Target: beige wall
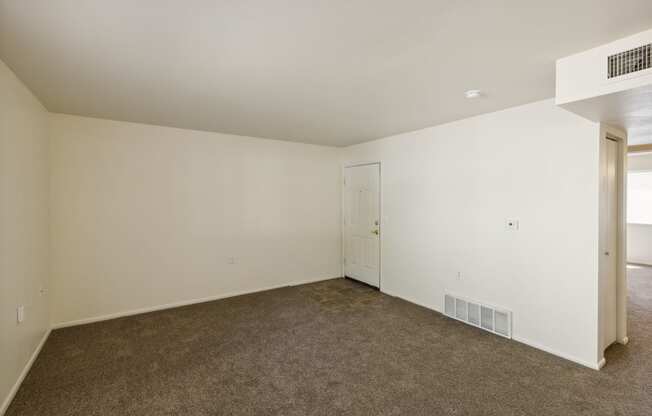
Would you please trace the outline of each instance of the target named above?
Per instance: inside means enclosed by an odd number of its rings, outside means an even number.
[[[64,115],[51,114],[51,151],[53,322],[57,324],[198,299],[256,290],[303,281],[337,277],[341,275],[340,196],[338,150],[334,148]]]
[[[598,365],[598,234],[599,150],[600,126],[555,106],[551,99],[350,147],[342,151],[342,162],[382,161],[382,290],[440,311],[446,292],[513,311],[513,336],[517,340],[592,367]],[[519,231],[507,231],[506,219],[520,220]]]
[[[0,415],[4,409],[23,370],[49,327],[49,296],[40,294],[40,288],[48,288],[48,197],[49,193],[47,115],[46,110],[30,92],[14,75],[6,65],[0,61],[0,407]],[[25,321],[18,326],[16,319],[16,309],[18,305],[25,305]]]

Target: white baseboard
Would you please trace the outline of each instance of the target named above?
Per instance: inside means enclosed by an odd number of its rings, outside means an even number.
[[[569,355],[541,345],[520,337],[513,335],[511,339],[521,343],[559,357],[593,369],[598,370],[604,366],[604,357],[601,361],[594,363],[588,362]],[[438,313],[443,314],[441,310],[437,307],[413,300],[386,290],[381,289],[381,291],[391,296],[399,298],[409,302],[432,310]]]
[[[380,291],[390,296],[398,298],[414,304],[434,311],[438,313],[443,314],[441,310],[439,308],[432,305],[423,303],[424,302],[416,301],[416,300],[399,295],[391,291],[386,290],[382,288],[381,287]]]
[[[118,318],[146,313],[196,304],[238,296],[276,289],[291,286],[295,286],[333,279],[332,276],[328,278],[319,278],[297,281],[250,290],[234,291],[202,298],[186,300],[165,304],[135,309],[108,314],[76,320],[56,323],[52,325],[52,329],[57,329],[93,323]]]
[[[578,358],[565,353],[563,353],[553,349],[531,341],[520,337],[513,336],[512,339],[516,341],[529,346],[559,357],[576,363],[589,368],[596,370],[600,370],[604,363],[604,358],[597,362],[591,362],[584,360]]]
[[[627,265],[638,266],[648,267],[652,267],[652,262],[645,260],[643,261],[627,260]]]
[[[51,332],[51,329],[48,329],[43,336],[39,343],[35,349],[21,372],[17,380],[5,399],[0,408],[0,416],[4,415],[9,406],[36,359],[45,343]]]

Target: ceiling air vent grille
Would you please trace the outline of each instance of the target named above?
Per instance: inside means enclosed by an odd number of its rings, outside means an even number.
[[[648,44],[643,46],[609,56],[608,59],[608,79],[652,68],[652,44]]]

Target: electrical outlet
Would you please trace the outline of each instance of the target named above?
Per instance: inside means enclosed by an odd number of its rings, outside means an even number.
[[[45,296],[43,295],[47,294],[47,289],[45,287],[41,287],[40,286],[39,291],[40,296]]]
[[[457,279],[460,280],[462,279],[462,276],[460,271],[458,271],[457,274]]]
[[[227,259],[227,263],[230,264],[235,264],[235,258],[233,257],[228,257]]]
[[[23,322],[25,317],[24,314],[24,307],[25,306],[21,305],[19,306],[18,306],[16,311],[17,315],[16,317],[18,325],[19,324]]]

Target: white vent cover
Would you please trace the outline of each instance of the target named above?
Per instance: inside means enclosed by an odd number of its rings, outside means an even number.
[[[643,46],[608,56],[607,60],[608,76],[607,78],[609,79],[636,72],[652,68],[652,44],[648,44]]]
[[[511,326],[512,318],[512,313],[503,309],[497,308],[449,294],[445,294],[444,299],[444,312],[447,316],[507,338],[512,338]]]

